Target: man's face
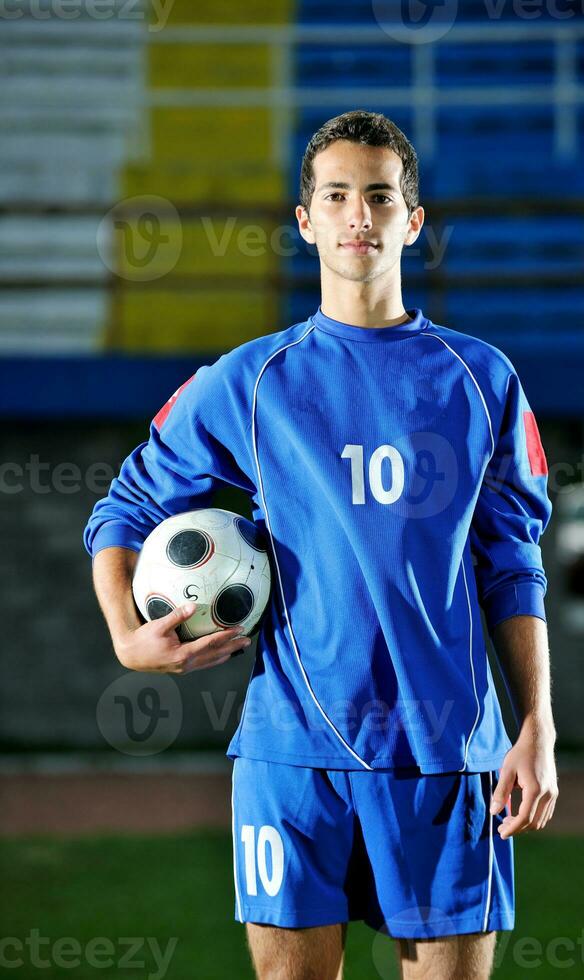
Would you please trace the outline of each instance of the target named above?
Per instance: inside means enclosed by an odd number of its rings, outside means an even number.
[[[295,208],[300,231],[306,241],[317,246],[321,263],[344,279],[362,282],[370,281],[399,267],[403,245],[415,242],[422,227],[424,212],[420,206],[410,216],[400,189],[401,159],[394,151],[384,147],[371,147],[338,139],[314,158],[315,189],[308,214],[302,206]]]

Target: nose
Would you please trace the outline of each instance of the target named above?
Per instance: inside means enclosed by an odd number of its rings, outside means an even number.
[[[350,227],[353,232],[357,232],[370,229],[372,225],[371,215],[371,211],[369,206],[364,198],[358,197],[354,202],[350,210],[348,221]]]

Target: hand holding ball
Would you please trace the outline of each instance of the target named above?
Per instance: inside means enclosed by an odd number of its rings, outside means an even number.
[[[144,543],[135,568],[132,585],[135,602],[146,620],[163,618],[189,601],[195,603],[195,612],[176,626],[176,631],[183,642],[237,626],[247,635],[257,631],[268,602],[271,583],[269,556],[263,536],[255,524],[232,512],[216,508],[207,508],[176,515],[165,520],[153,530]]]

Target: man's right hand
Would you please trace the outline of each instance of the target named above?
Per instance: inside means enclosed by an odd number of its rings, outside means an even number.
[[[117,637],[113,647],[121,664],[127,668],[138,671],[182,674],[223,664],[236,652],[242,650],[252,644],[250,639],[238,633],[241,627],[224,629],[191,641],[181,642],[175,628],[191,617],[196,608],[193,603],[187,603],[162,618],[145,623]]]

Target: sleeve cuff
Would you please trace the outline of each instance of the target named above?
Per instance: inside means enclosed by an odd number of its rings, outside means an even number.
[[[503,620],[520,615],[530,615],[535,616],[547,622],[545,611],[544,600],[545,591],[539,583],[533,582],[518,582],[504,585],[494,590],[483,599],[482,604],[489,633]]]
[[[124,547],[139,552],[141,549],[146,536],[141,534],[133,528],[125,524],[114,522],[109,522],[101,526],[93,539],[91,550],[92,558],[101,550],[108,547]]]

